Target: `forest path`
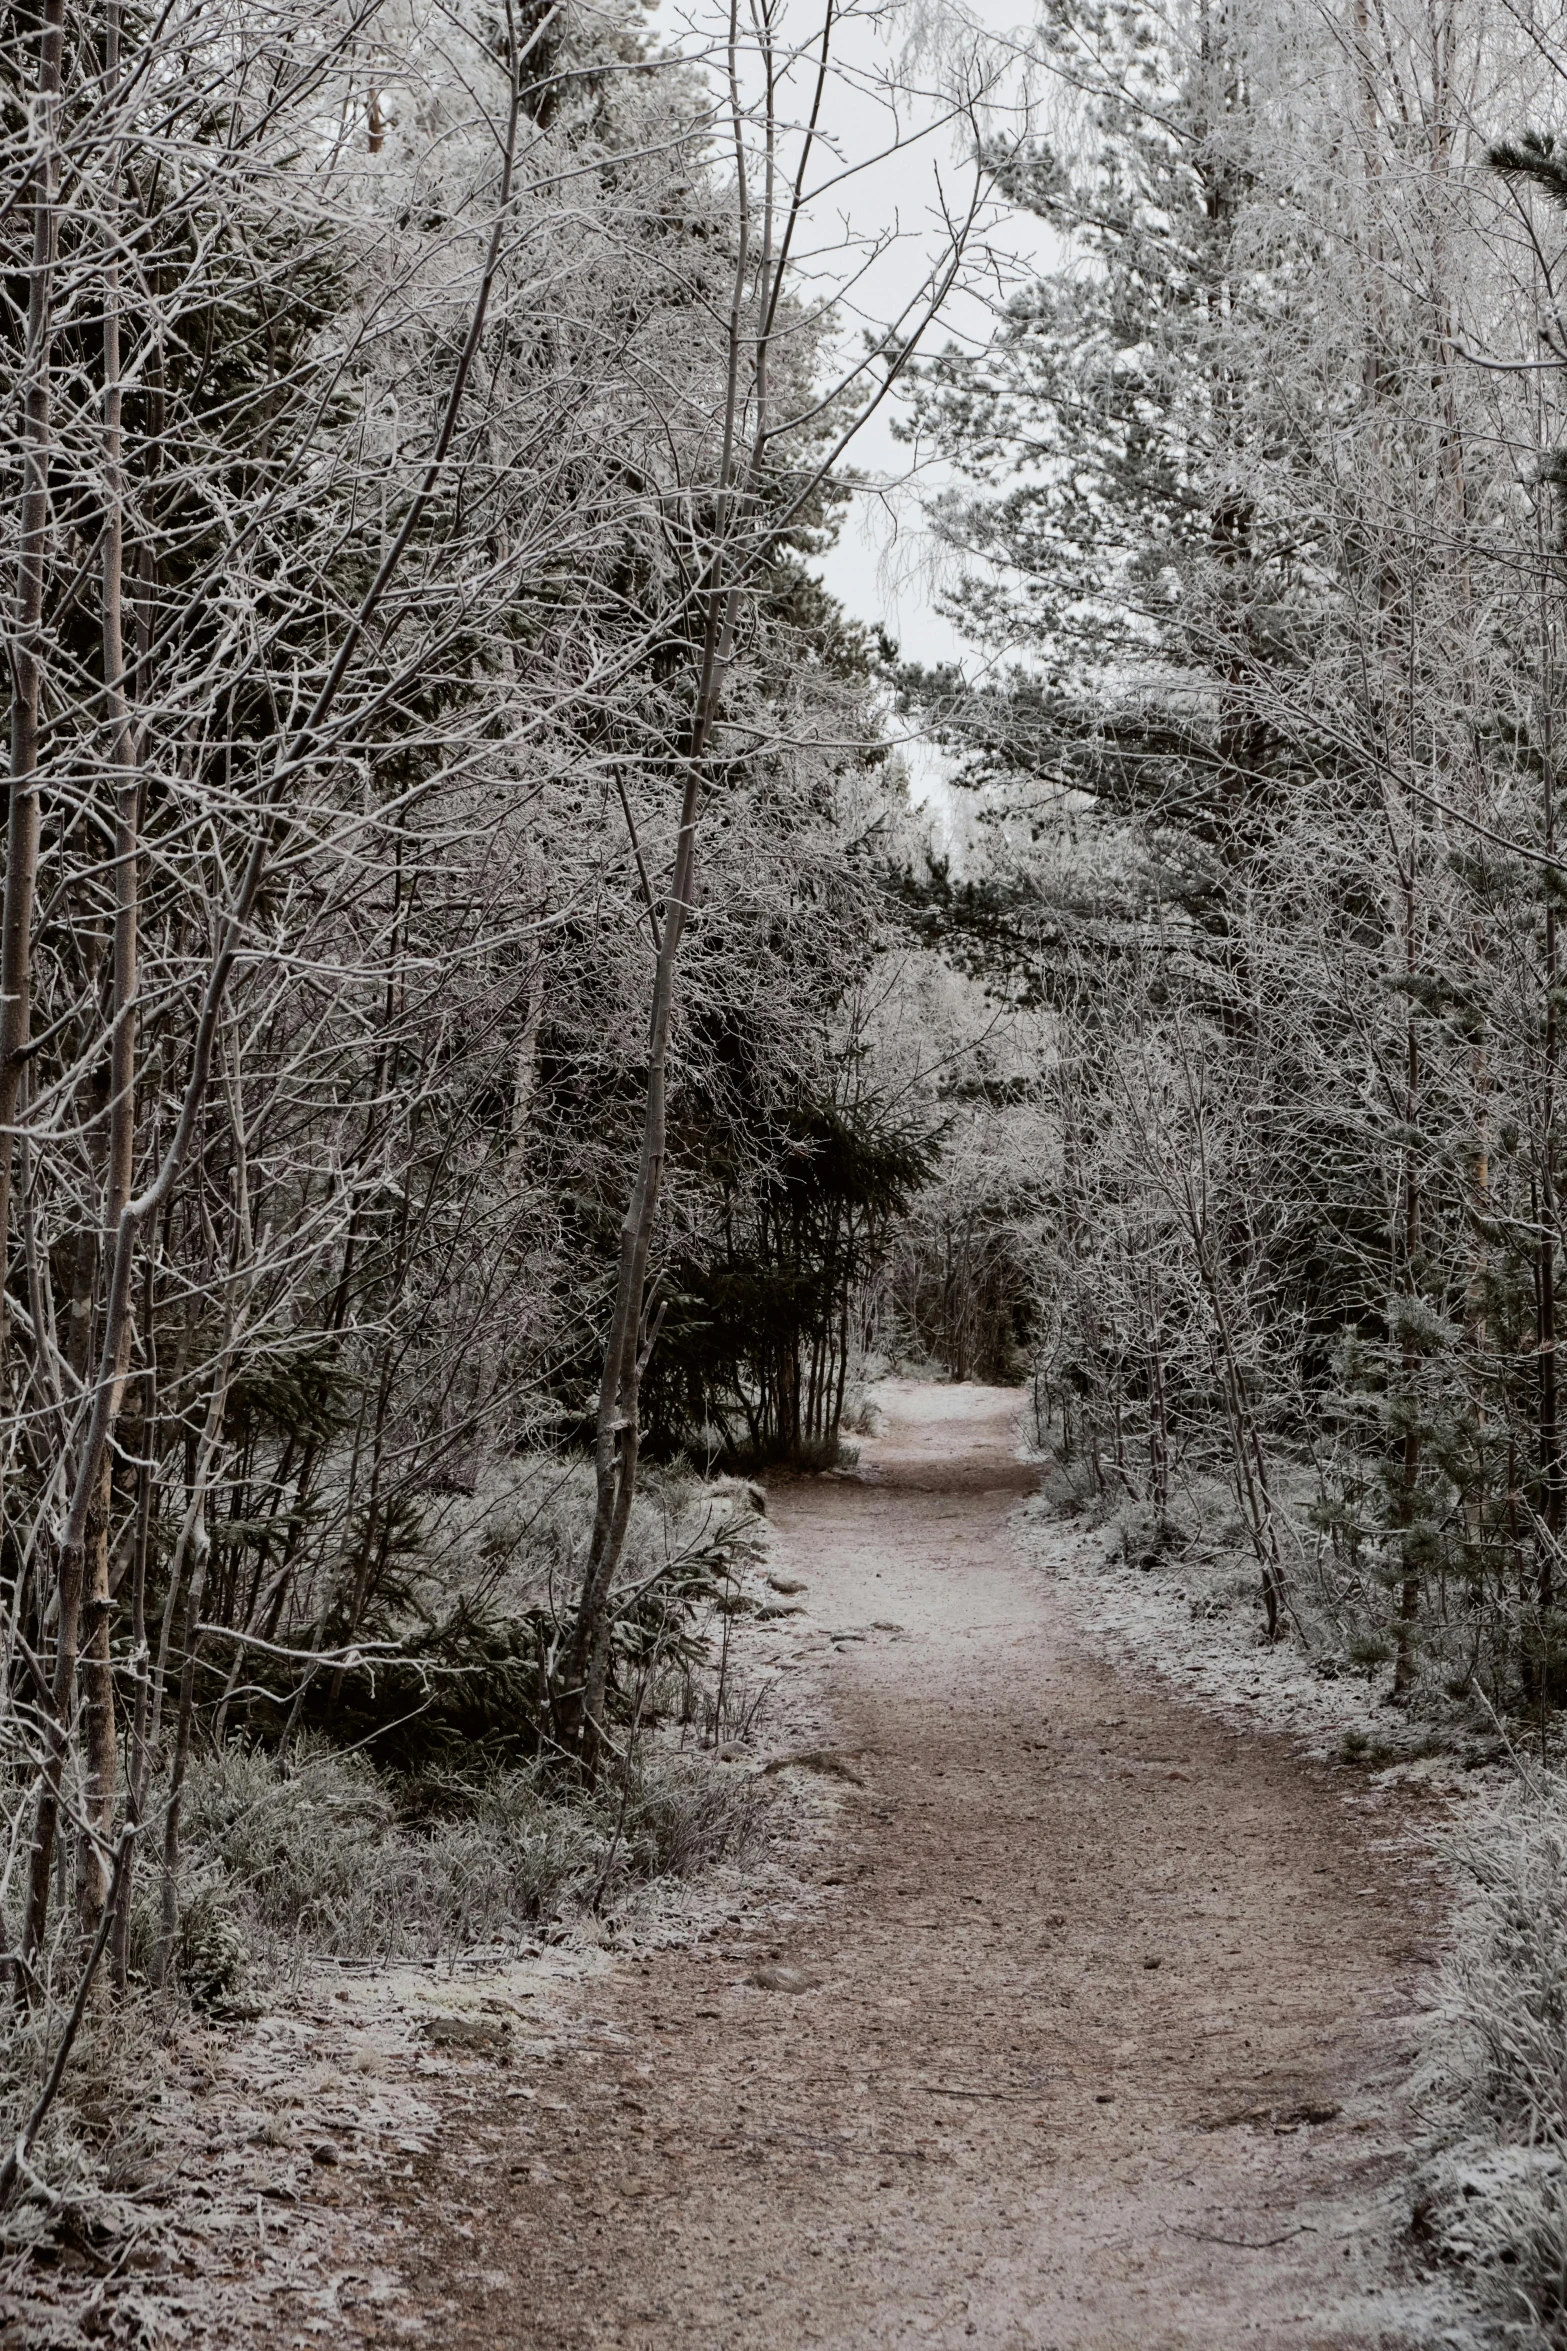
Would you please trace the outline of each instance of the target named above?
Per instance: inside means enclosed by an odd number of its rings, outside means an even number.
[[[550,2112],[511,2104],[467,2132],[458,2234],[440,2221],[440,2174],[424,2181],[410,2282],[428,2334],[460,2351],[616,2343],[648,2351],[858,2351],[911,2339],[964,2351],[1228,2351],[1229,2346],[1391,2347],[1452,2341],[1431,2290],[1396,2274],[1409,2120],[1401,2106],[1433,1924],[1431,1878],[1410,1861],[1408,1801],[1304,1762],[1283,1741],[1242,1733],[1091,1656],[1061,1587],[1022,1563],[1006,1522],[1035,1475],[1014,1460],[1014,1394],[898,1383],[859,1477],[780,1482],[774,1518],[818,1624],[866,1634],[832,1649],[820,1677],[835,1744],[859,1775],[813,1865],[830,1892],[786,1933],[773,1924],[748,1950],[659,1952],[593,1985],[594,2017],[628,2061],[552,2133]],[[804,1992],[758,1988],[749,1977],[774,1955],[815,1979]]]

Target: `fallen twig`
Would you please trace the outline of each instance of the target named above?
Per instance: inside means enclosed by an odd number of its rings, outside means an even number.
[[[987,2101],[1018,2102],[1034,2102],[1040,2094],[1036,2091],[1018,2092],[1003,2090],[987,2090],[943,2085],[921,2084],[916,2086],[933,2095]]]
[[[1186,2228],[1178,2224],[1171,2224],[1173,2232],[1194,2239],[1237,2249],[1256,2250],[1272,2249],[1304,2233],[1318,2233],[1312,2224],[1303,2224],[1265,2240],[1244,2240],[1195,2229]]]

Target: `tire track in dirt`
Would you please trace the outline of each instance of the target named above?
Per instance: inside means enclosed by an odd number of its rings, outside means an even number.
[[[1435,2287],[1402,2270],[1409,2074],[1438,1915],[1433,1881],[1410,1848],[1419,1802],[1304,1762],[1282,1741],[1242,1733],[1092,1657],[1059,1588],[1022,1565],[1006,1523],[1032,1476],[1012,1459],[1013,1396],[997,1391],[898,1386],[886,1436],[866,1446],[862,1477],[779,1483],[774,1518],[819,1624],[866,1633],[831,1650],[819,1673],[836,1742],[858,1775],[813,1866],[828,1891],[809,1923],[724,1952],[661,1951],[593,1988],[611,2077],[553,2121],[548,2102],[474,2104],[460,2130],[467,2163],[436,2165],[403,2215],[402,2265],[427,2336],[461,2351],[619,2343],[643,2351],[853,2351],[912,2339],[961,2351],[1228,2351],[1228,2346],[1413,2347],[1467,2339]],[[815,1979],[801,1993],[757,1988],[748,1978],[769,1960]]]

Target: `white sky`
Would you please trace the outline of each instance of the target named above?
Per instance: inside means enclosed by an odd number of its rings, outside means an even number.
[[[846,347],[857,351],[899,319],[951,248],[942,205],[962,217],[974,193],[973,129],[944,96],[959,56],[987,53],[986,130],[1015,134],[1022,122],[1011,58],[1027,38],[1025,0],[837,0],[832,49],[837,65],[826,92],[808,187],[821,191],[809,212],[810,236],[792,258],[797,290],[816,276],[825,293],[849,287],[838,306]],[[853,617],[881,624],[907,658],[928,664],[962,657],[964,643],[936,607],[938,558],[921,509],[952,477],[931,452],[895,438],[894,426],[908,411],[894,392],[876,411],[854,443],[847,465],[866,481],[844,516],[838,544],[820,566],[823,579]],[[963,275],[920,343],[927,353],[954,341],[983,346],[990,337],[994,309],[1016,282],[1039,273],[1060,249],[1041,221],[990,201],[977,218]],[[962,865],[973,813],[947,783],[948,762],[931,745],[915,739],[902,746],[914,803],[930,824],[934,844]],[[721,70],[727,0],[652,0],[650,23],[667,42]],[[780,112],[797,120],[809,105],[825,0],[784,0],[784,35],[804,53]]]
[[[842,284],[871,255],[839,313],[858,343],[860,330],[883,331],[915,297],[948,245],[940,203],[965,211],[973,188],[972,133],[937,93],[943,70],[933,51],[949,47],[959,25],[940,0],[848,0],[835,25],[832,51],[839,65],[826,93],[811,185],[841,175],[812,209],[811,224],[823,286]],[[883,624],[907,657],[929,662],[957,656],[962,643],[935,608],[930,543],[921,528],[921,502],[949,478],[929,454],[893,438],[900,402],[886,400],[856,440],[849,463],[866,478],[822,575],[853,616]],[[933,351],[949,341],[988,341],[992,305],[1015,279],[1048,262],[1053,240],[1036,218],[990,203],[980,219],[966,285],[955,289],[921,346]],[[672,45],[712,53],[723,22],[708,0],[656,0],[651,22]],[[1028,0],[963,0],[964,15],[979,33],[1004,46]],[[786,0],[785,34],[813,53],[822,20],[822,0]],[[996,130],[1018,122],[998,84],[987,118]],[[802,64],[784,111],[804,110],[813,77]],[[809,252],[796,255],[798,284],[812,274]]]

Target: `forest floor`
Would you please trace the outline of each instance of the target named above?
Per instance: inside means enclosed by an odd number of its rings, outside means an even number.
[[[1016,1459],[1014,1395],[897,1383],[856,1475],[775,1483],[773,1575],[803,1581],[800,1610],[746,1634],[774,1678],[759,1748],[796,1799],[784,1864],[734,1875],[683,1944],[550,1955],[460,1988],[445,2037],[414,2029],[407,1984],[360,1980],[268,2025],[271,2074],[251,2051],[238,2086],[264,2106],[315,2065],[323,2115],[346,2151],[388,2134],[384,2161],[299,2155],[294,2209],[271,2209],[282,2268],[222,2245],[234,2282],[221,2321],[191,2305],[186,2339],[228,2344],[415,2341],[460,2351],[800,2351],[923,2342],[952,2351],[1228,2351],[1228,2346],[1425,2347],[1471,2340],[1454,2302],[1407,2257],[1413,2077],[1443,1900],[1422,1843],[1441,1798],[1322,1764],[1094,1653],[1068,1578],[1029,1566],[1008,1521],[1038,1475]]]
[[[857,1476],[776,1484],[773,1522],[820,1635],[792,1660],[801,1682],[768,1744],[849,1769],[835,1821],[800,1865],[818,1898],[739,1922],[710,1957],[669,1949],[593,1984],[592,2013],[609,2064],[601,2091],[517,2133],[518,2103],[475,2114],[458,2178],[428,2177],[418,2199],[415,2306],[443,2345],[776,2351],[816,2342],[844,2351],[907,2341],[1011,2351],[1436,2344],[1466,2339],[1453,2307],[1406,2262],[1411,2077],[1440,1918],[1421,1838],[1434,1798],[1304,1762],[1288,1741],[1245,1732],[1095,1658],[1075,1627],[1068,1589],[1028,1572],[1007,1523],[1037,1474],[1015,1460],[1015,1396],[972,1388],[898,1386]]]

